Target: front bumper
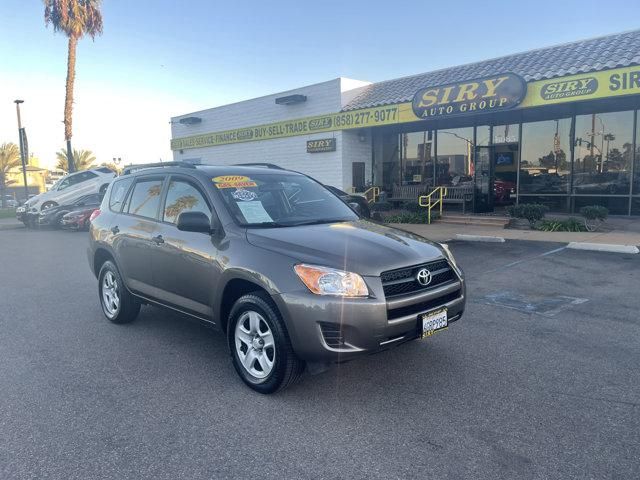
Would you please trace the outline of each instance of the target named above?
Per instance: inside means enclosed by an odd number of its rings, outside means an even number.
[[[346,298],[315,295],[305,290],[272,296],[285,320],[294,351],[302,359],[314,362],[342,362],[394,346],[418,337],[418,315],[443,307],[447,308],[449,324],[462,317],[466,302],[465,283],[462,279],[414,294],[385,299],[380,278],[367,276],[366,281],[372,293],[371,298]]]

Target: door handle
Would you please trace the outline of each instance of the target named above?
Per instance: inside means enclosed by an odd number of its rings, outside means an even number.
[[[115,226],[111,228],[111,232],[114,234],[118,234],[120,230],[119,230],[118,226]]]
[[[157,245],[163,244],[164,243],[164,239],[163,239],[162,235],[158,235],[154,237],[153,236],[151,240]]]

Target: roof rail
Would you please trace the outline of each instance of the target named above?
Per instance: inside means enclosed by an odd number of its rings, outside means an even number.
[[[273,169],[283,170],[285,169],[275,164],[269,163],[255,162],[257,163],[247,163],[235,164],[235,166],[248,166],[261,167]]]
[[[195,165],[186,162],[178,161],[173,161],[169,162],[151,163],[145,164],[129,165],[123,169],[122,175],[126,175],[134,172],[140,170],[148,168],[167,167],[179,167],[195,169]]]

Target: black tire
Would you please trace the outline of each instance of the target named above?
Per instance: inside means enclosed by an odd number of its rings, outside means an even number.
[[[268,295],[262,292],[254,292],[245,295],[238,299],[233,306],[230,313],[227,332],[228,343],[231,353],[234,368],[245,384],[257,392],[264,394],[270,394],[286,388],[296,382],[303,373],[305,364],[294,353],[286,328],[277,308]],[[240,319],[249,311],[257,312],[267,325],[273,336],[275,351],[272,370],[265,378],[256,378],[242,365],[236,346],[235,331]]]
[[[60,214],[56,215],[56,216],[52,221],[50,226],[54,229],[60,229],[62,226],[62,218],[67,212],[61,212]]]
[[[111,260],[106,260],[100,269],[98,280],[99,299],[104,314],[111,323],[122,324],[129,323],[135,320],[140,310],[141,305],[129,291],[125,287],[120,274],[116,266]],[[104,280],[106,275],[112,275],[116,283],[114,289],[117,293],[119,300],[118,308],[106,307],[103,290],[105,289]]]
[[[45,210],[52,207],[57,207],[58,205],[56,202],[52,201],[47,201],[46,203],[45,201],[41,207],[41,211]]]

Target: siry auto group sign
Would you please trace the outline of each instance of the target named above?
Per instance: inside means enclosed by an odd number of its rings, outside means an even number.
[[[325,138],[327,139],[307,140],[306,145],[307,153],[314,153],[329,152],[336,151],[336,138]]]
[[[421,119],[478,113],[485,113],[489,111],[505,110],[517,106],[524,99],[527,89],[526,82],[520,76],[510,73],[504,73],[490,77],[424,88],[417,91],[413,98],[412,107],[414,114]]]
[[[640,95],[640,66],[632,66],[527,82],[516,74],[504,73],[473,80],[466,80],[438,86],[422,88],[409,100],[393,104],[384,103],[374,107],[350,110],[233,129],[175,138],[171,139],[171,149],[179,151],[236,143],[258,141],[295,136],[325,133],[403,124],[457,115],[472,115],[476,113],[492,113],[514,108],[522,109],[571,102],[597,100],[629,95]],[[307,147],[310,153],[329,151],[334,147],[328,139],[313,140]]]

